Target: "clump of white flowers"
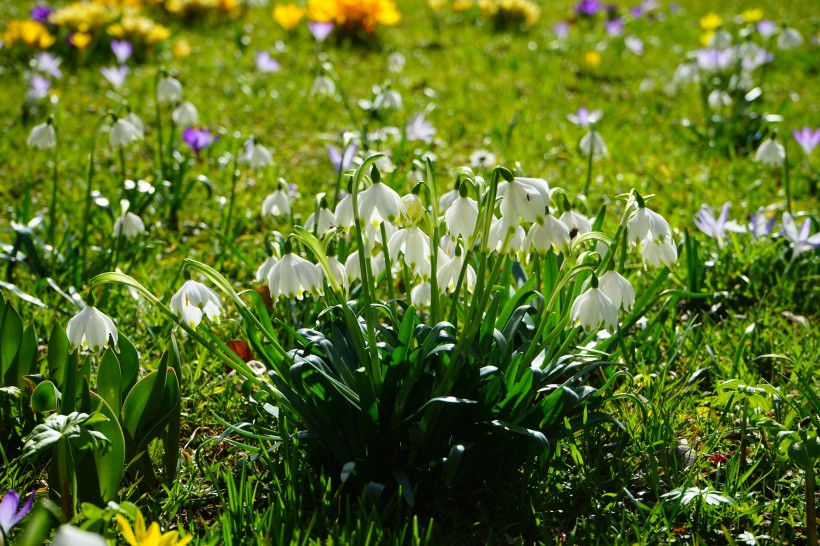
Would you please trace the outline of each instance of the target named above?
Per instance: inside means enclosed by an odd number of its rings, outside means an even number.
[[[112,319],[92,305],[88,305],[69,321],[65,330],[72,350],[79,347],[96,351],[101,348],[107,348],[110,340],[116,346],[118,342],[118,333]]]
[[[196,328],[200,323],[204,314],[211,322],[219,323],[222,307],[220,299],[214,291],[201,283],[189,279],[183,285],[172,297],[170,303],[170,308],[181,320],[192,328]]]

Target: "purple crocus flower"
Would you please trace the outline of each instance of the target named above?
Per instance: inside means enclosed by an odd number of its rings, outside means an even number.
[[[334,24],[329,22],[313,21],[309,21],[307,24],[309,29],[315,40],[319,42],[323,42],[330,34],[334,28]]]
[[[133,44],[126,40],[119,40],[113,39],[110,44],[111,49],[120,65],[126,63],[133,53]]]
[[[750,215],[749,231],[755,239],[759,239],[770,236],[773,230],[777,218],[773,216],[768,220],[764,209],[760,208],[757,212]]]
[[[725,231],[738,232],[744,232],[745,228],[733,221],[727,221],[730,203],[725,203],[722,209],[720,216],[716,219],[710,207],[704,204],[698,213],[694,223],[703,232],[709,236],[716,239],[719,247],[722,249],[724,244]]]
[[[183,140],[198,156],[202,150],[203,150],[212,144],[215,139],[208,128],[201,129],[189,127],[185,129],[183,136]]]
[[[429,144],[433,139],[436,133],[436,130],[431,123],[424,118],[424,113],[414,116],[406,128],[407,141],[415,141],[420,140]]]
[[[0,525],[3,535],[7,535],[11,530],[31,509],[34,499],[34,491],[30,494],[26,502],[21,507],[19,495],[14,491],[9,489],[5,494],[0,502]]]
[[[59,67],[62,61],[60,57],[47,52],[41,52],[36,55],[35,60],[35,65],[40,72],[47,74],[56,79],[61,79],[62,73]]]
[[[328,155],[336,173],[339,173],[348,169],[351,165],[357,151],[358,146],[355,142],[351,143],[345,148],[343,153],[338,150],[335,146],[328,146]]]
[[[38,5],[33,8],[30,13],[30,16],[32,20],[46,25],[49,21],[49,16],[55,11],[51,7],[44,5]]]
[[[568,22],[560,22],[553,25],[552,29],[554,33],[558,39],[565,39],[569,36],[570,26]]]
[[[696,51],[697,61],[698,68],[710,72],[726,71],[736,62],[736,51],[732,48],[721,50],[713,48],[701,49]]]
[[[763,38],[767,39],[771,37],[777,33],[778,27],[776,23],[770,20],[762,20],[757,23],[756,28],[758,32]]]
[[[591,125],[597,123],[602,117],[602,112],[599,110],[589,111],[586,107],[581,106],[576,114],[568,114],[567,119],[574,124],[583,128],[587,128]]]
[[[298,185],[294,183],[290,183],[289,185],[288,183],[288,188],[289,194],[291,198],[297,197],[298,189]]]
[[[622,35],[624,31],[624,19],[620,17],[609,20],[606,22],[605,26],[607,34],[612,37],[617,37]]]
[[[254,56],[257,71],[264,73],[278,72],[281,67],[280,63],[272,57],[268,51],[257,51]]]
[[[575,11],[578,15],[582,16],[591,17],[595,15],[604,9],[603,4],[597,0],[581,0],[575,7]]]
[[[126,78],[130,71],[129,67],[125,65],[118,66],[104,67],[100,70],[102,74],[115,89],[119,90],[124,83]]]
[[[782,229],[781,233],[786,239],[792,243],[795,255],[814,249],[820,248],[820,232],[810,235],[811,223],[810,219],[806,218],[799,231],[793,217],[788,213],[784,213],[782,219]]]
[[[634,6],[630,8],[630,13],[633,18],[640,18],[643,13],[643,8],[640,6]]]
[[[803,149],[807,155],[811,155],[814,149],[820,142],[820,129],[813,130],[806,126],[805,126],[799,131],[793,129],[792,134],[797,142]]]
[[[27,96],[33,100],[41,100],[47,96],[51,88],[51,81],[39,74],[34,73],[29,81],[29,87]]]

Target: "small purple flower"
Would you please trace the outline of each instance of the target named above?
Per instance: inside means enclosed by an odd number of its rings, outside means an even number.
[[[35,497],[33,490],[26,502],[21,507],[19,495],[14,490],[8,490],[5,494],[0,502],[0,525],[3,535],[8,534],[15,525],[20,522],[25,515],[30,511]]]
[[[806,218],[799,231],[793,217],[788,213],[784,213],[782,219],[782,229],[781,233],[786,239],[792,243],[795,255],[810,250],[820,248],[820,232],[810,235],[811,223],[810,219]]]
[[[614,19],[608,20],[605,25],[606,31],[609,36],[613,37],[617,37],[622,35],[624,31],[624,19],[620,17]]]
[[[345,148],[343,153],[338,150],[335,146],[328,146],[328,155],[336,173],[342,172],[350,167],[357,151],[358,146],[355,142],[351,143]]]
[[[199,129],[190,127],[185,129],[183,136],[183,140],[198,156],[202,150],[203,150],[212,144],[215,139],[208,128]]]
[[[581,106],[576,114],[568,114],[567,119],[574,124],[583,128],[587,128],[591,125],[597,123],[602,117],[602,112],[599,110],[589,111],[586,107]]]
[[[575,12],[580,16],[591,17],[602,11],[604,8],[603,4],[597,0],[581,0],[575,7]]]
[[[294,183],[290,183],[289,185],[288,183],[288,189],[290,197],[293,198],[297,196],[298,186],[298,185]]]
[[[710,207],[704,204],[698,213],[694,223],[703,232],[709,236],[717,240],[719,248],[723,249],[724,243],[725,231],[740,232],[744,232],[745,228],[733,221],[727,221],[730,203],[726,203],[722,208],[720,216],[716,219]]]
[[[36,55],[35,60],[35,66],[42,73],[47,74],[56,79],[61,79],[62,73],[59,67],[62,61],[60,57],[47,52],[41,52]]]
[[[103,76],[115,89],[119,90],[124,83],[126,78],[130,71],[129,67],[125,65],[121,65],[119,66],[104,67],[100,70]]]
[[[640,6],[634,6],[630,8],[630,13],[633,18],[639,18],[642,16],[643,12],[643,8]]]
[[[749,231],[755,239],[759,239],[770,236],[773,230],[776,219],[773,215],[771,219],[766,219],[766,214],[764,209],[760,208],[757,212],[750,215]]]
[[[778,28],[776,23],[770,20],[762,20],[757,23],[756,27],[758,32],[764,39],[768,39],[777,33]]]
[[[116,58],[118,63],[122,64],[126,63],[133,53],[133,44],[126,40],[119,40],[113,39],[110,44],[111,49]]]
[[[433,139],[436,133],[436,130],[431,123],[424,118],[424,113],[414,116],[413,118],[407,126],[406,129],[407,141],[413,141],[420,140],[429,144]]]
[[[701,49],[696,51],[697,61],[698,68],[710,72],[726,71],[736,62],[736,51],[732,48],[721,50],[713,48]]]
[[[51,81],[39,74],[34,73],[29,81],[29,89],[27,95],[34,100],[41,100],[47,96],[51,88]]]
[[[637,56],[642,56],[644,53],[644,42],[634,35],[630,35],[625,38],[624,43],[627,49]]]
[[[813,130],[806,126],[805,126],[799,131],[793,129],[792,134],[797,142],[803,149],[807,155],[811,155],[814,149],[820,142],[820,129]]]
[[[280,63],[272,57],[268,51],[257,51],[254,56],[256,68],[260,73],[267,73],[278,72],[281,68]]]
[[[32,20],[46,25],[49,21],[49,16],[55,11],[51,7],[44,5],[38,5],[33,8],[30,13],[30,16]]]
[[[330,34],[333,31],[334,27],[333,23],[328,22],[314,21],[309,21],[307,24],[310,31],[314,38],[318,42],[323,42]]]
[[[558,39],[565,39],[569,36],[570,26],[568,22],[560,22],[553,25],[552,29],[554,33]]]

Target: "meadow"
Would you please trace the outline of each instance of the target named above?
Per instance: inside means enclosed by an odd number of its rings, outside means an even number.
[[[0,192],[4,209],[0,221],[0,545],[380,544],[817,544],[820,443],[820,200],[818,194],[820,12],[814,2],[543,2],[523,0],[269,0],[102,0],[44,3],[12,0],[0,6]]]

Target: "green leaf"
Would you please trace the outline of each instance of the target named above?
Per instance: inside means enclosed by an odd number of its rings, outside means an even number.
[[[60,395],[54,384],[50,381],[43,381],[35,388],[31,396],[30,402],[32,410],[36,412],[56,411]]]
[[[73,351],[68,355],[67,364],[63,371],[65,375],[61,387],[62,393],[62,397],[60,410],[64,415],[75,411],[76,405],[78,366],[78,351]]]
[[[118,359],[121,377],[121,399],[124,399],[136,383],[138,377],[139,363],[139,358],[138,353],[135,347],[128,337],[120,332],[118,346],[119,350]]]
[[[107,349],[104,354],[100,363],[97,378],[97,394],[104,400],[108,406],[118,413],[122,406],[122,384],[120,364],[112,349]]]
[[[24,332],[21,346],[18,354],[16,375],[17,382],[16,386],[22,390],[25,386],[24,377],[35,372],[38,355],[38,340],[36,331],[33,325],[29,325]]]
[[[22,343],[23,327],[23,322],[16,310],[10,304],[6,304],[2,319],[2,325],[0,325],[0,379],[4,380],[4,385],[16,385],[16,379],[12,380],[7,375],[18,352]]]
[[[87,427],[104,435],[109,442],[107,450],[95,450],[94,455],[99,481],[100,495],[104,502],[109,502],[117,499],[124,471],[126,449],[124,436],[115,411],[106,401],[95,393],[91,393],[92,405],[96,406],[99,414],[105,416],[107,420],[91,424]]]
[[[60,389],[65,378],[65,370],[67,366],[70,345],[64,330],[59,323],[55,322],[49,339],[47,356],[49,376]]]

